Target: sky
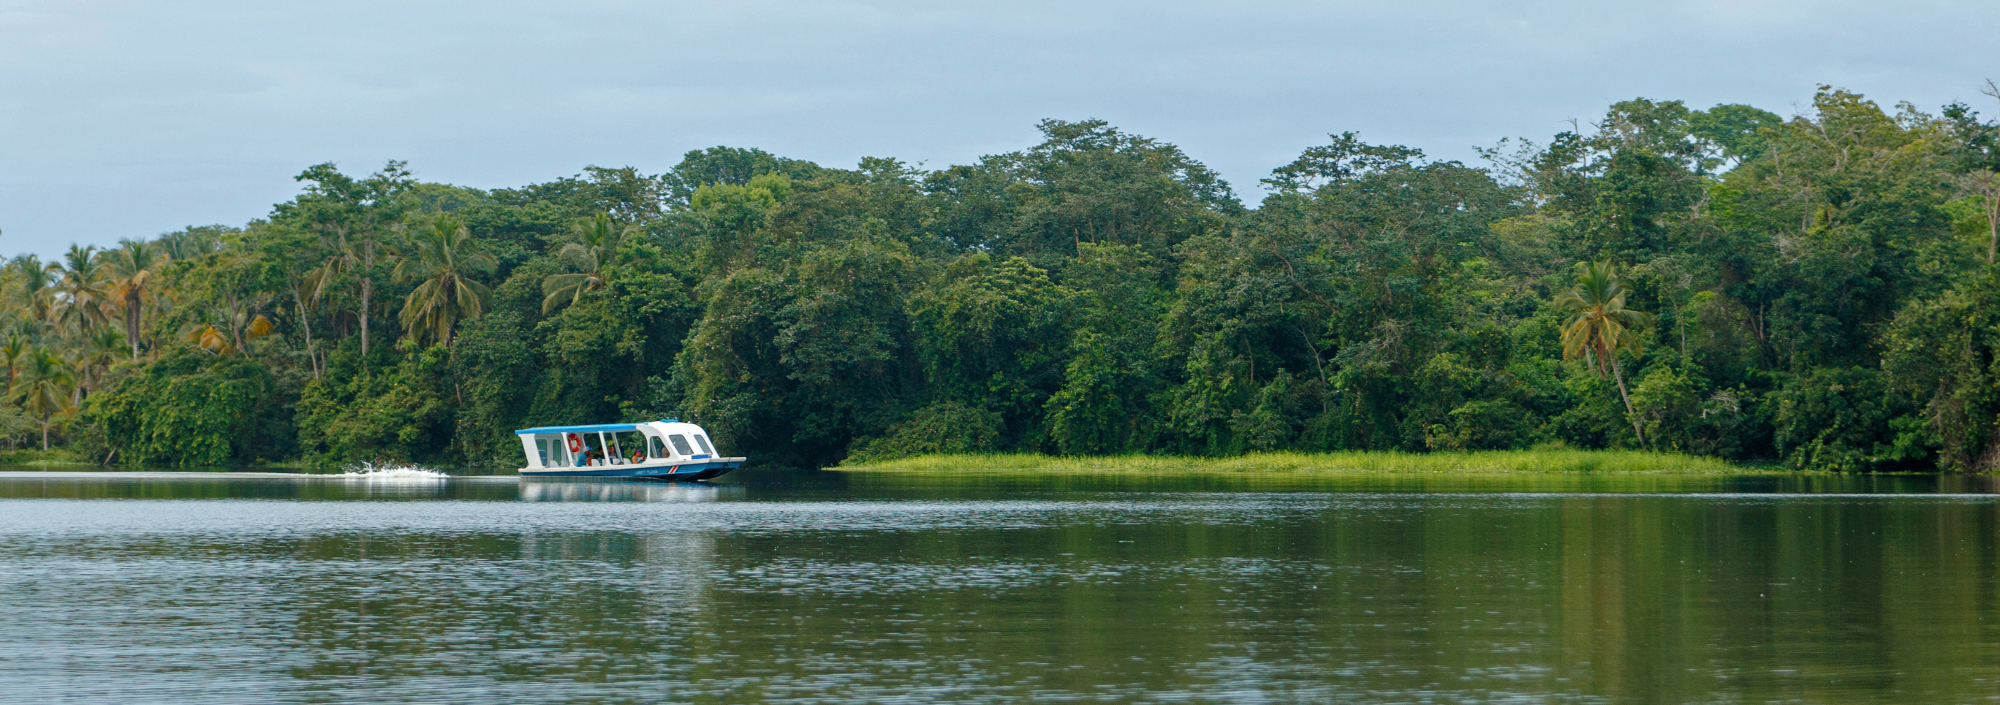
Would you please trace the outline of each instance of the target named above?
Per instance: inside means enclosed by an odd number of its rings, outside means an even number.
[[[1857,90],[1887,107],[1906,100],[1932,112],[1954,99],[2000,114],[1978,88],[2000,71],[2000,13],[1987,1],[1658,0],[1644,3],[1414,0],[1355,2],[818,1],[318,2],[52,2],[0,0],[0,254],[57,254],[71,244],[105,245],[202,224],[243,225],[297,193],[295,174],[328,160],[358,174],[399,158],[423,179],[489,189],[552,180],[597,164],[666,172],[688,151],[718,145],[755,148],[842,168],[874,155],[940,168],[1034,145],[1038,120],[1101,118],[1124,130],[1174,143],[1224,176],[1251,206],[1263,195],[1256,181],[1332,133],[1357,130],[1367,142],[1413,145],[1435,158],[1477,161],[1473,148],[1513,136],[1538,140],[1601,116],[1609,103],[1636,97],[1685,100],[1692,108],[1743,102],[1787,116],[1801,112],[1821,83]]]

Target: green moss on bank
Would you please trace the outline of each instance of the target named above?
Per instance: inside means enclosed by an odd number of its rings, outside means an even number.
[[[1640,451],[1532,450],[1460,452],[1419,454],[1394,452],[1262,453],[1224,458],[1158,456],[1058,457],[1034,454],[936,455],[845,465],[830,469],[842,471],[937,473],[953,472],[1128,473],[1331,474],[1404,473],[1455,474],[1578,473],[1659,474],[1739,474],[1760,472],[1712,458]]]

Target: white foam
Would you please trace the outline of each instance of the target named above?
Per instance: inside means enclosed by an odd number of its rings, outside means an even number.
[[[449,477],[446,473],[433,469],[410,465],[392,465],[378,467],[366,462],[334,477],[375,481],[444,481]]]

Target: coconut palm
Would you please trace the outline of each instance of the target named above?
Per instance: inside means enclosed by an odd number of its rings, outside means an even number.
[[[86,337],[74,361],[76,385],[72,403],[78,404],[93,391],[100,389],[112,366],[125,357],[126,342],[122,333],[113,328],[103,328]]]
[[[43,451],[48,450],[48,432],[55,416],[71,409],[71,398],[74,382],[69,365],[58,354],[45,348],[34,348],[25,355],[25,373],[11,396],[28,413],[36,418],[41,426]]]
[[[70,330],[87,335],[107,320],[106,307],[111,298],[108,283],[110,269],[102,259],[96,256],[96,247],[71,245],[61,261],[55,265],[57,305],[56,314],[59,323]]]
[[[421,282],[406,299],[399,317],[411,339],[421,345],[430,340],[449,345],[456,321],[482,315],[491,296],[489,287],[469,278],[474,272],[491,273],[498,267],[495,258],[482,250],[465,225],[455,217],[442,215],[410,237],[413,253],[401,259],[391,274],[398,283]]]
[[[110,299],[122,305],[126,338],[134,358],[139,355],[143,310],[148,300],[155,297],[154,284],[156,273],[170,260],[164,248],[154,243],[127,240],[120,243],[120,248],[106,252],[110,264],[111,276]]]
[[[1643,353],[1639,334],[1651,328],[1653,318],[1650,314],[1626,308],[1628,292],[1624,279],[1618,275],[1615,266],[1607,262],[1585,263],[1575,279],[1576,286],[1557,295],[1554,303],[1568,314],[1560,331],[1565,359],[1583,359],[1595,369],[1601,378],[1608,372],[1615,380],[1635,434],[1643,446],[1645,441],[1616,358],[1619,351],[1628,351],[1636,357]]]
[[[543,279],[544,296],[543,311],[547,313],[562,305],[573,305],[587,293],[607,286],[607,279],[602,270],[604,265],[609,263],[613,251],[628,228],[617,228],[607,214],[600,213],[589,222],[576,226],[578,241],[565,244],[557,253],[558,259],[574,266],[581,271],[551,275]]]
[[[31,336],[27,335],[25,321],[10,327],[4,338],[0,338],[0,361],[6,365],[5,394],[11,398],[18,371],[30,349]]]
[[[58,265],[41,262],[37,256],[30,254],[15,257],[6,266],[19,281],[19,288],[10,292],[17,303],[32,320],[41,323],[49,322],[52,300],[52,277]]]

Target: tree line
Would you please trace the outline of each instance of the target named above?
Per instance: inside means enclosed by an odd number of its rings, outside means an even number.
[[[483,190],[419,181],[399,161],[358,176],[323,163],[299,174],[300,193],[247,225],[194,227],[104,250],[76,245],[55,263],[17,256],[0,271],[0,361],[7,365],[0,435],[110,463],[188,465],[377,460],[511,468],[520,462],[513,428],[673,417],[700,421],[732,452],[796,467],[933,452],[1159,453],[1217,455],[1267,450],[1649,448],[1824,471],[1990,470],[2000,463],[2000,127],[1965,104],[1887,109],[1855,93],[1823,86],[1808,110],[1787,119],[1752,107],[1638,99],[1613,104],[1602,118],[1545,141],[1503,141],[1477,167],[1342,133],[1270,172],[1258,207],[1178,147],[1094,121],[1043,121],[1039,145],[933,171],[878,157],[844,170],[739,147],[693,151],[664,175],[610,167],[520,188]]]

